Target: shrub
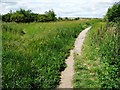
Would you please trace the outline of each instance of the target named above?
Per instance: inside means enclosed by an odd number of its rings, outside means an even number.
[[[112,6],[112,7],[108,9],[108,11],[106,15],[108,19],[108,21],[114,21],[112,22],[120,21],[120,2],[116,3]]]

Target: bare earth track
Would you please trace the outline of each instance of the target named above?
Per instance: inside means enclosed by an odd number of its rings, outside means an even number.
[[[74,44],[74,48],[70,51],[70,55],[65,61],[65,62],[67,65],[66,69],[61,73],[61,81],[59,86],[57,87],[60,88],[73,88],[72,83],[72,81],[74,73],[74,66],[73,68],[74,64],[74,53],[78,54],[79,56],[81,54],[81,50],[83,42],[85,38],[87,31],[92,27],[89,27],[87,28],[80,33],[76,40]]]

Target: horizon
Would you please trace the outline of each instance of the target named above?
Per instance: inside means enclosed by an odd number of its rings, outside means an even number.
[[[44,0],[39,1],[39,0],[34,1],[30,0],[20,0],[22,1],[18,0],[11,1],[9,0],[3,0],[5,1],[1,1],[0,10],[1,8],[0,12],[1,14],[5,14],[10,12],[11,9],[14,12],[19,9],[22,8],[26,10],[32,10],[33,13],[38,13],[42,14],[46,11],[51,10],[53,9],[58,18],[59,17],[71,17],[69,18],[73,17],[88,18],[103,18],[107,11],[109,7],[111,7],[114,3],[120,1],[118,0],[106,0],[108,1],[100,0],[91,0],[91,2],[87,0],[81,1],[83,0],[70,0],[72,1],[66,0],[67,1],[59,0],[48,0],[44,1]]]

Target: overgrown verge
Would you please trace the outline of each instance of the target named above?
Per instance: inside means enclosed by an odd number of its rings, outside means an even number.
[[[93,27],[88,33],[84,43],[81,56],[76,56],[75,65],[74,85],[74,88],[113,88],[120,88],[120,67],[120,31],[120,23],[108,23],[106,24],[102,22],[98,22],[93,25]]]
[[[3,43],[2,44],[3,48],[2,49],[2,55],[3,59],[2,63],[3,71],[2,77],[3,81],[2,80],[3,88],[25,88],[29,89],[36,88],[55,88],[59,83],[60,77],[60,73],[65,67],[65,59],[68,55],[69,50],[73,47],[73,44],[75,39],[80,32],[90,24],[88,22],[86,25],[86,21],[75,21],[71,22],[62,22],[42,23],[19,24],[15,23],[3,23],[2,28],[2,34],[3,32],[2,39]]]

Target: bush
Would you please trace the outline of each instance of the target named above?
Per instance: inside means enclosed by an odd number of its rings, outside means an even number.
[[[119,2],[117,3],[116,3],[110,8],[108,10],[107,14],[106,14],[108,21],[114,21],[112,22],[120,21],[120,2]]]

